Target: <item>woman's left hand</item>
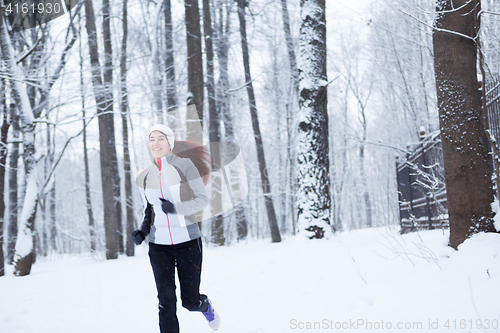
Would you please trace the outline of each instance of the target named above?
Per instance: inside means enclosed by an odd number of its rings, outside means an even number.
[[[132,234],[132,238],[133,242],[137,245],[139,245],[144,241],[145,237],[145,235],[141,230],[137,229]]]
[[[161,200],[162,204],[161,203],[162,211],[166,214],[173,213],[175,212],[175,208],[174,204],[170,201],[162,198],[158,198]]]

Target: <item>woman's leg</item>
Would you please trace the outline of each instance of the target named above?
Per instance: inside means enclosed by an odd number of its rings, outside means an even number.
[[[158,292],[159,306],[159,324],[161,333],[179,333],[179,323],[176,315],[175,272],[175,258],[171,254],[167,245],[159,245],[150,243],[149,252],[150,260],[152,267]]]
[[[202,255],[202,245],[201,238],[196,239],[182,244],[176,245],[176,251],[175,255],[177,262],[177,268],[181,291],[182,306],[191,311],[206,311],[208,307],[207,301],[205,303],[206,295],[200,295],[199,290],[201,277]]]

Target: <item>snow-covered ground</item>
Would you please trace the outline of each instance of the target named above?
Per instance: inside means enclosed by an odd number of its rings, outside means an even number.
[[[241,333],[316,332],[340,331],[347,332],[393,331],[410,332],[496,332],[500,318],[500,234],[479,234],[466,241],[457,252],[447,246],[448,233],[439,230],[416,233],[400,236],[396,230],[382,228],[339,233],[328,240],[310,241],[301,237],[289,237],[279,244],[272,244],[266,241],[252,241],[219,248],[205,247],[202,281],[202,291],[210,296],[222,318],[221,332]],[[136,257],[99,262],[89,257],[73,257],[38,261],[29,277],[4,276],[0,278],[0,333],[133,333],[158,332],[156,291],[145,246],[140,246]],[[200,313],[190,313],[179,304],[178,313],[182,332],[202,333],[211,331]]]

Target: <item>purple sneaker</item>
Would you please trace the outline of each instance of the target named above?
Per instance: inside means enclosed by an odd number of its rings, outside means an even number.
[[[216,311],[215,311],[211,302],[207,297],[208,307],[208,308],[206,312],[202,312],[205,317],[207,320],[209,325],[214,331],[220,328],[220,318]]]

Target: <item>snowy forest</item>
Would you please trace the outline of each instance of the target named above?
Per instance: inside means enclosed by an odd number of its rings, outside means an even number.
[[[153,123],[165,123],[178,131],[178,136],[192,139],[206,145],[233,143],[240,149],[237,166],[231,170],[232,188],[242,198],[201,223],[205,241],[223,246],[248,237],[279,242],[282,236],[301,233],[319,239],[332,232],[400,224],[395,161],[405,157],[424,135],[438,131],[471,140],[464,144],[486,146],[486,141],[476,141],[474,130],[481,131],[481,118],[469,132],[472,136],[462,135],[456,119],[438,121],[440,109],[455,108],[461,97],[450,103],[445,100],[454,94],[469,93],[467,85],[495,78],[498,72],[498,4],[488,1],[456,1],[401,1],[395,0],[346,2],[304,1],[219,0],[107,1],[65,1],[66,13],[49,21],[10,20],[16,1],[3,1],[1,89],[1,179],[4,190],[0,202],[0,251],[7,264],[16,264],[16,274],[26,275],[37,258],[53,253],[90,253],[113,260],[118,254],[135,255],[130,233],[141,222],[143,206],[134,178],[150,162],[144,136]],[[485,178],[478,192],[490,194],[485,200],[493,201],[493,183]],[[472,20],[454,23],[453,13],[473,11]],[[224,192],[220,176],[213,174],[210,192]],[[481,116],[480,89],[475,92],[475,112]],[[448,72],[452,73],[462,86],[450,87]],[[493,219],[491,209],[475,219]],[[460,59],[451,64],[448,57],[455,56]],[[460,183],[455,191],[470,187]]]
[[[143,221],[145,205],[136,176],[152,163],[146,134],[153,124],[165,124],[174,130],[177,140],[192,140],[209,149],[213,163],[207,190],[211,203],[199,216],[204,247],[205,286],[212,294],[229,332],[292,332],[298,330],[346,329],[343,324],[355,322],[360,331],[382,328],[386,314],[391,314],[385,328],[419,332],[455,329],[482,332],[498,328],[500,227],[498,198],[500,121],[500,2],[492,0],[51,0],[0,0],[0,188],[0,332],[141,332],[145,322],[131,320],[141,315],[153,332],[156,328],[156,297],[145,246],[135,246],[130,235]],[[194,332],[206,324],[188,320],[188,311],[178,314]],[[44,326],[53,316],[50,309],[61,314],[55,326]],[[261,318],[258,324],[240,315],[245,311]],[[400,177],[405,172],[409,180],[409,198]],[[233,297],[246,298],[237,312]],[[83,323],[75,308],[93,320]],[[420,198],[413,197],[412,187],[419,187]],[[134,296],[131,285],[140,286]]]

